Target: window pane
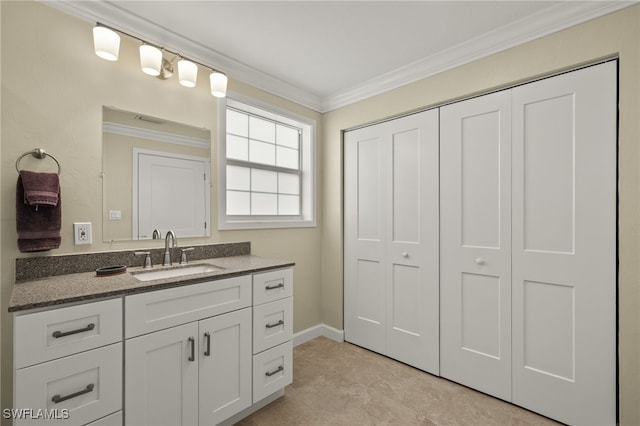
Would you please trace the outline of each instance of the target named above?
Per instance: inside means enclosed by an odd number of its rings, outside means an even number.
[[[267,143],[259,142],[254,140],[250,140],[249,161],[264,164],[271,165],[275,165],[275,145]]]
[[[248,159],[248,139],[231,135],[227,135],[226,154],[227,158],[231,158],[236,159],[247,161]]]
[[[249,191],[251,183],[250,176],[250,169],[242,167],[234,166],[227,166],[227,173],[226,177],[227,181],[227,189],[236,190],[242,190]]]
[[[279,209],[278,214],[283,215],[300,215],[300,201],[299,196],[283,195],[279,195]]]
[[[227,109],[226,132],[237,135],[248,137],[248,115],[229,109]]]
[[[251,116],[249,119],[249,133],[250,138],[259,140],[267,142],[275,143],[275,123],[259,118]]]
[[[273,171],[269,171],[257,169],[251,169],[251,191],[277,193],[278,189],[278,173]]]
[[[278,173],[278,192],[282,194],[286,194],[299,195],[300,187],[299,176],[294,174],[282,173]]]
[[[298,155],[299,151],[293,149],[277,146],[277,166],[289,168],[297,170],[299,166],[298,161]]]
[[[250,193],[246,192],[227,191],[227,204],[226,208],[227,212],[227,215],[247,215],[251,214],[250,209]]]
[[[254,215],[277,215],[277,195],[273,194],[251,193],[251,201],[252,205],[251,214]]]
[[[286,146],[291,148],[298,149],[299,147],[299,134],[298,130],[287,126],[277,125],[276,130],[277,144],[279,145]]]

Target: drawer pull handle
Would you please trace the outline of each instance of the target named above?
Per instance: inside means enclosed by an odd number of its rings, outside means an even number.
[[[193,337],[189,337],[188,340],[188,341],[190,345],[190,355],[188,359],[188,361],[195,361],[195,340]]]
[[[91,323],[86,326],[86,327],[78,329],[65,332],[57,331],[53,332],[52,335],[55,338],[59,338],[67,336],[93,330],[95,327],[95,323]]]
[[[210,356],[211,354],[211,336],[209,332],[205,332],[204,334],[206,341],[206,349],[204,353],[204,356]]]
[[[282,282],[278,284],[273,286],[266,286],[265,289],[268,290],[272,290],[280,288],[284,288],[284,282],[283,284]]]
[[[284,368],[281,364],[275,371],[271,372],[268,372],[268,371],[264,374],[268,377],[270,377],[278,373],[283,371],[284,369]]]
[[[277,323],[271,324],[266,324],[266,328],[272,328],[277,327],[281,325],[284,325],[284,321],[283,320],[279,320]]]
[[[88,393],[92,392],[94,388],[94,384],[88,384],[85,389],[76,392],[65,396],[55,395],[52,397],[52,401],[56,404],[82,395]]]

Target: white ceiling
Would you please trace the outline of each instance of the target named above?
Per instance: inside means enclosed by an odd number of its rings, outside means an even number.
[[[325,1],[82,1],[57,0],[44,2],[87,20],[101,22],[226,72],[231,79],[237,79],[322,112],[328,111],[462,64],[631,5],[633,1]]]

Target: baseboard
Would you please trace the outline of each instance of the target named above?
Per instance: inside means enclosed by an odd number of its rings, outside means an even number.
[[[325,324],[319,324],[317,325],[301,331],[294,334],[293,339],[293,345],[294,347],[304,343],[317,337],[323,336],[328,338],[337,342],[344,342],[344,330],[339,330]]]

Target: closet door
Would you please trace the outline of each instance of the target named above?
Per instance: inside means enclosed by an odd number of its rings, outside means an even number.
[[[446,106],[441,109],[441,190],[440,194],[441,214],[440,284],[441,302],[441,339],[440,370],[442,376],[506,400],[511,399],[511,206],[511,91],[503,91]]]
[[[616,62],[612,62],[513,88],[513,402],[540,413],[570,424],[614,424],[616,420],[616,119],[617,103]]]
[[[438,374],[438,190],[438,110],[431,110],[350,132],[345,134],[345,340],[352,342],[432,373]]]

